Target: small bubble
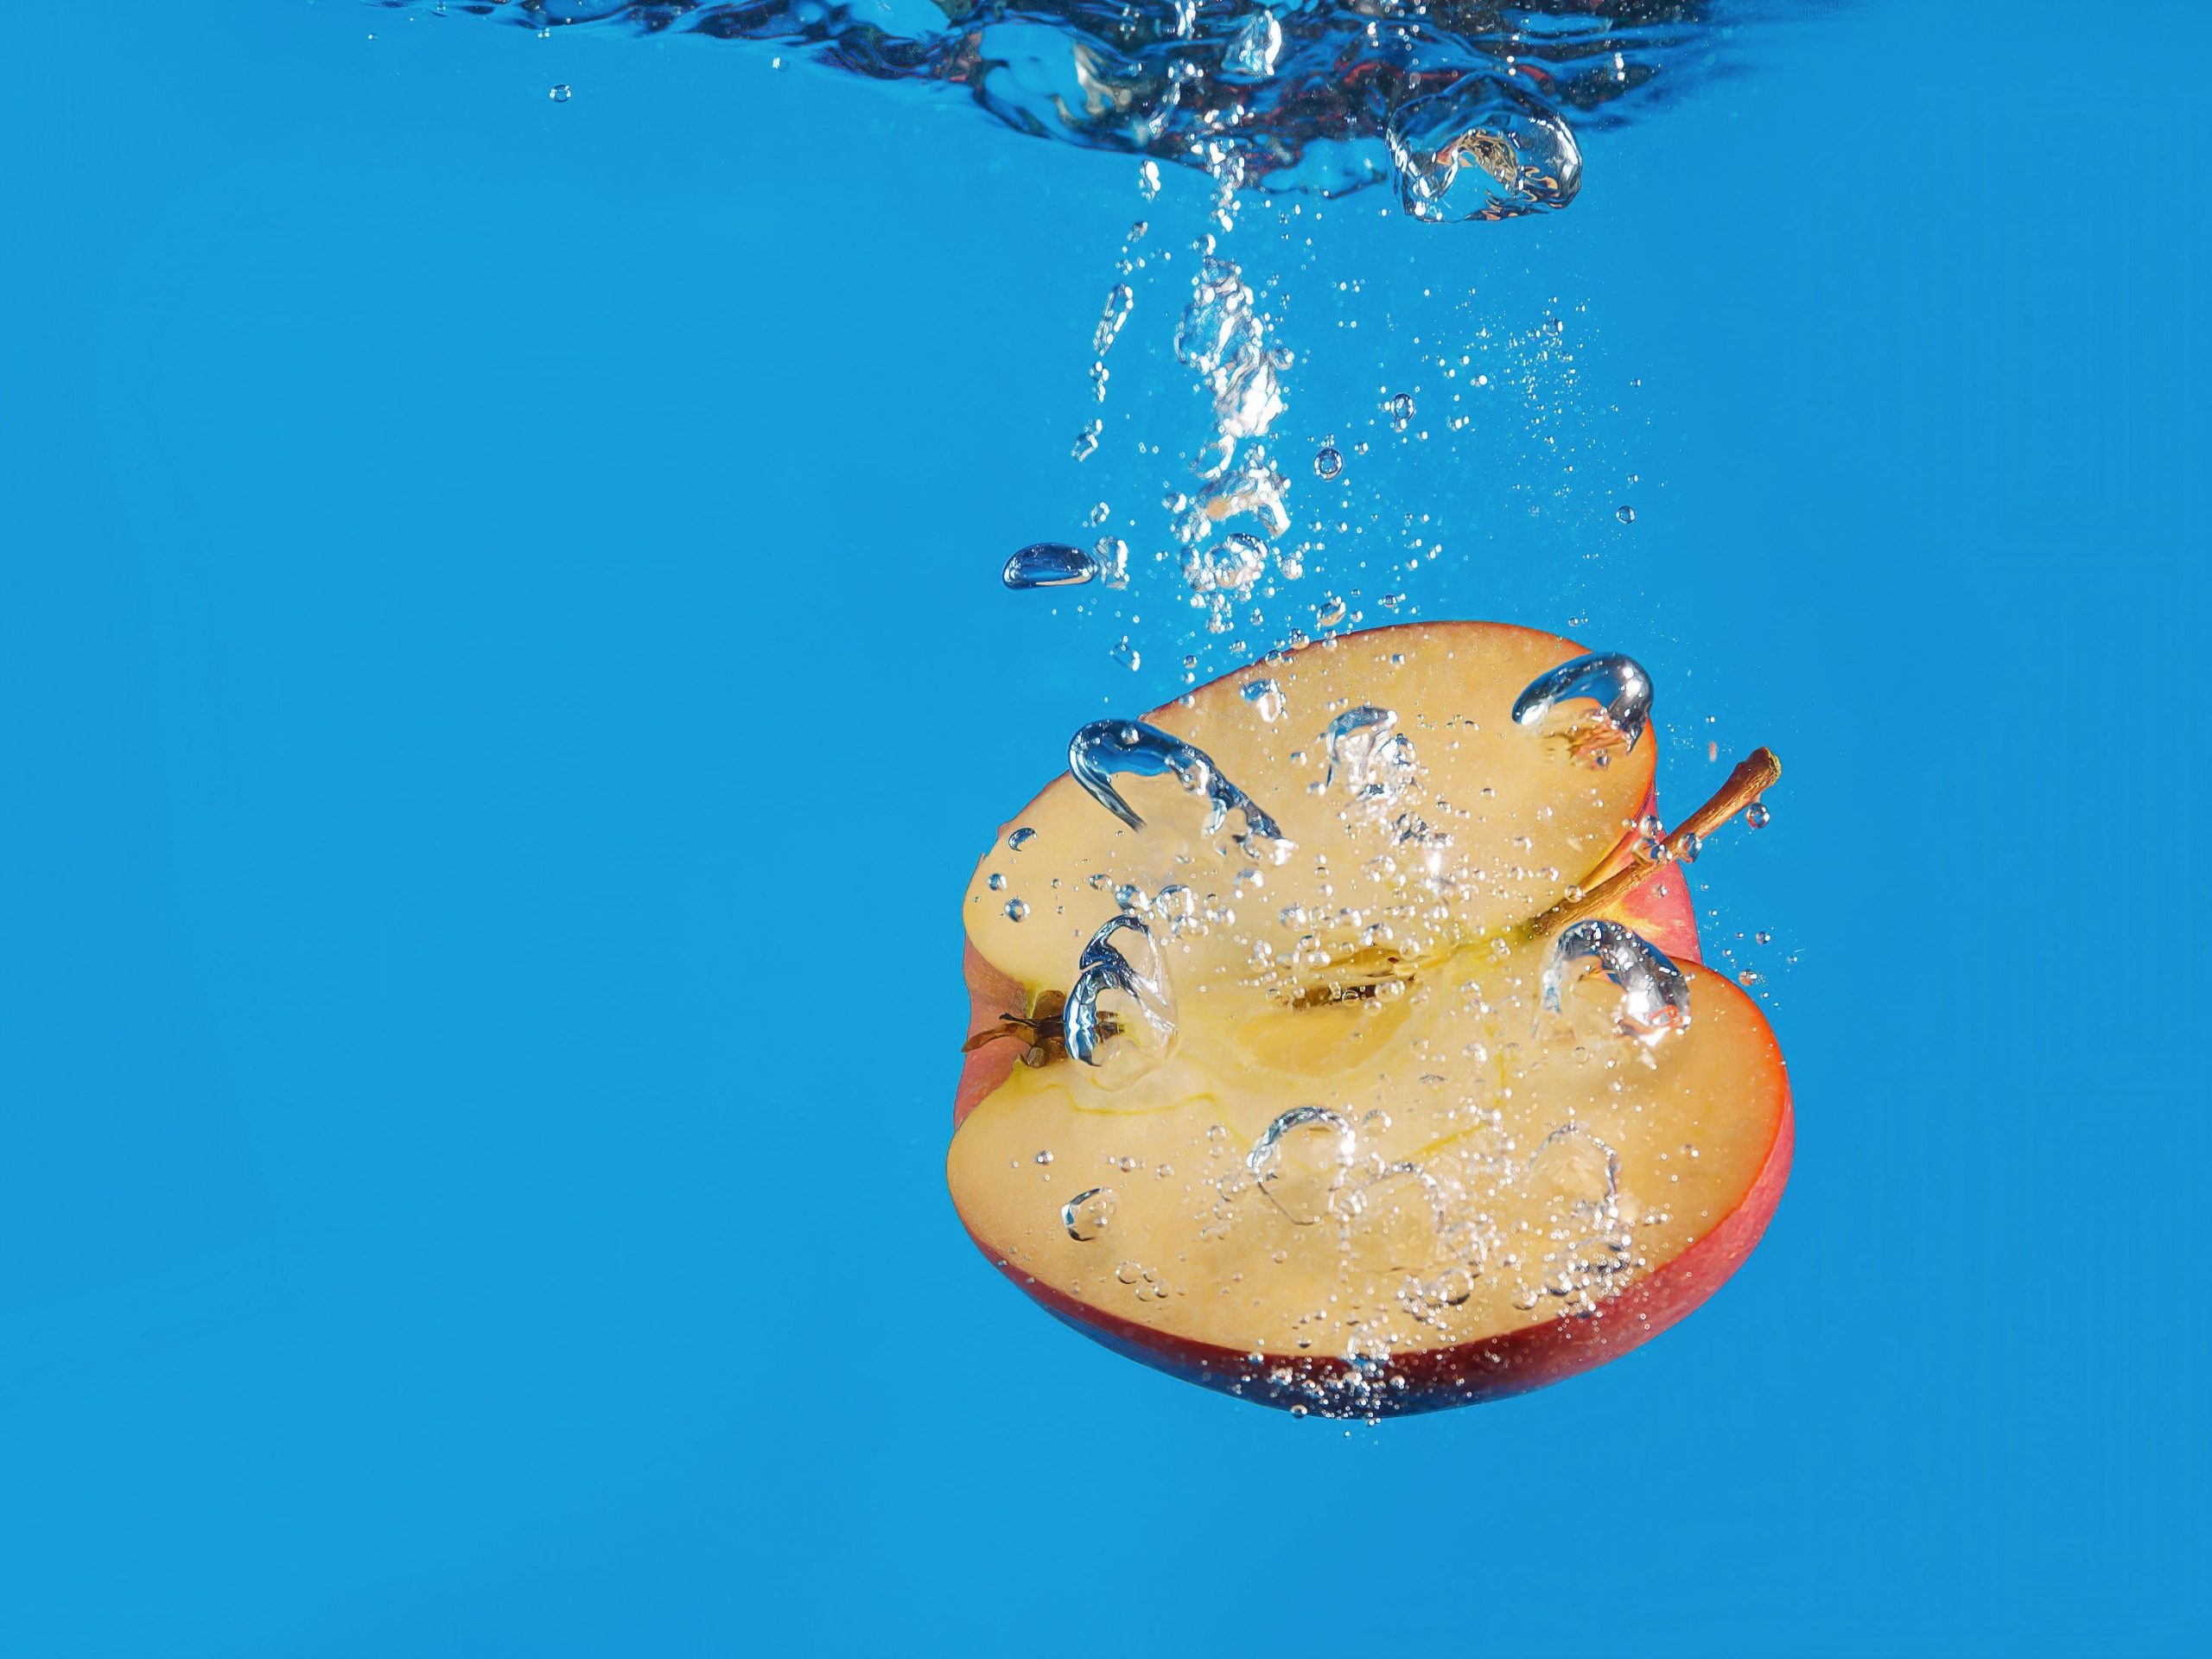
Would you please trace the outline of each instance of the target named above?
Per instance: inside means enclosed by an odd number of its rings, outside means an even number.
[[[1004,913],[1011,921],[1020,922],[1029,912],[1029,906],[1026,901],[1017,897],[1008,901],[1004,907]]]
[[[1133,671],[1141,669],[1141,654],[1125,633],[1116,645],[1110,648],[1109,656]]]
[[[1139,188],[1142,198],[1148,202],[1157,198],[1160,187],[1160,173],[1156,162],[1148,158],[1141,164],[1139,170]]]
[[[1675,846],[1675,855],[1681,863],[1694,863],[1702,851],[1702,837],[1694,831],[1684,831]]]
[[[1343,469],[1343,458],[1339,451],[1332,446],[1325,446],[1318,451],[1314,457],[1313,465],[1316,474],[1324,480],[1333,480],[1340,474]]]
[[[994,892],[1003,891],[1006,885],[1006,879],[1001,873],[993,872],[988,877],[988,887]]]
[[[1616,510],[1616,517],[1622,524],[1631,524],[1636,521],[1637,516],[1634,507],[1627,504],[1622,504]]]
[[[1053,1155],[1048,1149],[1040,1151],[1035,1155],[1034,1162],[1040,1166],[1050,1165],[1053,1160]]]
[[[1745,811],[1745,822],[1750,828],[1755,830],[1765,828],[1771,822],[1771,813],[1763,802],[1754,802]]]
[[[567,83],[553,86],[550,90],[549,94],[550,100],[557,104],[563,104],[570,100],[572,94],[572,88]]]
[[[1032,828],[1025,826],[1015,829],[1007,837],[1007,843],[1009,850],[1018,853],[1035,838],[1037,832]]]
[[[1754,933],[1755,943],[1764,946],[1771,943],[1771,937],[1770,932],[1764,931],[1760,931]]]
[[[1408,425],[1414,415],[1416,407],[1414,398],[1408,394],[1402,392],[1390,397],[1385,406],[1395,429],[1402,431]]]

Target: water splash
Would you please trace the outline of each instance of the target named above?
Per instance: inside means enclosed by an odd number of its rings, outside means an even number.
[[[1451,87],[1415,98],[1392,111],[1386,129],[1402,207],[1410,215],[1425,219],[1497,219],[1569,205],[1580,188],[1583,160],[1574,137],[1563,118],[1518,84],[1494,74],[1471,74]]]
[[[1653,686],[1648,673],[1635,660],[1622,653],[1591,653],[1568,660],[1535,679],[1517,697],[1512,708],[1512,718],[1522,726],[1540,726],[1559,706],[1579,700],[1592,700],[1599,705],[1605,721],[1632,750],[1648,727]]]
[[[1112,783],[1113,775],[1157,776],[1172,773],[1188,791],[1205,796],[1210,808],[1204,831],[1208,836],[1221,830],[1230,810],[1238,813],[1245,827],[1233,837],[1253,857],[1280,864],[1295,849],[1273,819],[1217,769],[1210,756],[1187,742],[1141,721],[1108,720],[1087,723],[1070,740],[1069,768],[1079,785],[1132,830],[1143,830],[1146,821],[1127,803]]]
[[[1274,75],[1285,39],[1280,20],[1273,12],[1263,7],[1251,13],[1230,38],[1222,54],[1220,74],[1228,80],[1262,81]]]
[[[498,19],[539,34],[576,26],[757,42],[869,80],[932,86],[969,99],[991,120],[1027,135],[1147,156],[1148,193],[1157,191],[1158,162],[1218,170],[1208,148],[1233,134],[1238,185],[1335,194],[1407,177],[1400,151],[1424,157],[1414,200],[1422,218],[1456,217],[1474,192],[1511,202],[1566,175],[1538,137],[1571,121],[1585,131],[1616,124],[1710,71],[1730,29],[1777,9],[1759,0],[1617,0],[1597,16],[1583,0],[1378,8],[1358,0],[1330,0],[1297,8],[1199,7],[1185,0],[982,0],[972,5],[893,9],[802,0],[371,0],[385,9]],[[1448,151],[1452,172],[1439,189],[1433,181]]]
[[[1570,965],[1591,959],[1622,993],[1613,1016],[1619,1033],[1649,1046],[1668,1035],[1686,1030],[1691,1020],[1687,976],[1662,951],[1628,927],[1605,918],[1580,920],[1561,931],[1551,948],[1541,980],[1543,1007],[1554,1013],[1561,1013]]]

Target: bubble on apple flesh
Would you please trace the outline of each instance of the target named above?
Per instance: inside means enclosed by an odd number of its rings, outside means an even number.
[[[1541,728],[1557,712],[1581,701],[1594,702],[1605,726],[1633,749],[1648,728],[1653,687],[1648,673],[1633,659],[1622,653],[1591,653],[1568,660],[1536,678],[1516,698],[1511,716],[1521,727]]]
[[[1069,749],[1069,771],[1088,793],[1132,830],[1144,830],[1147,822],[1125,799],[1113,781],[1117,775],[1141,777],[1172,775],[1188,793],[1205,798],[1208,809],[1203,833],[1210,836],[1223,829],[1230,812],[1237,813],[1243,827],[1232,836],[1247,855],[1262,862],[1281,865],[1296,849],[1271,817],[1218,770],[1210,756],[1192,745],[1140,721],[1103,720],[1085,724],[1071,738]]]
[[[1007,588],[1020,590],[1078,585],[1094,580],[1101,572],[1094,555],[1071,545],[1043,542],[1022,548],[1008,559],[1002,570],[1002,582]]]
[[[1332,1197],[1332,1209],[1344,1229],[1344,1249],[1347,1264],[1356,1271],[1372,1273],[1416,1273],[1433,1265],[1439,1254],[1446,1201],[1440,1183],[1417,1163],[1408,1161],[1392,1164],[1368,1179],[1343,1186]]]
[[[1070,1055],[1094,1070],[1096,1082],[1109,1090],[1123,1087],[1154,1069],[1173,1053],[1178,1036],[1174,1001],[1163,958],[1144,923],[1124,912],[1110,918],[1089,940],[1079,959],[1077,975],[1063,1010],[1065,1039]]]
[[[1397,717],[1395,710],[1362,704],[1334,717],[1324,735],[1328,760],[1323,786],[1335,787],[1341,771],[1345,788],[1362,800],[1389,802],[1402,793],[1414,775],[1415,763],[1411,741],[1395,730]]]
[[[1082,1243],[1094,1242],[1109,1231],[1119,1199],[1111,1187],[1097,1187],[1080,1192],[1062,1205],[1061,1220],[1071,1238]]]
[[[1611,1014],[1617,1031],[1648,1046],[1687,1028],[1691,1020],[1687,976],[1662,951],[1625,925],[1608,918],[1591,917],[1563,929],[1550,948],[1541,977],[1541,1002],[1546,1011],[1563,1015],[1567,998],[1583,975],[1576,971],[1576,964],[1591,962],[1621,992]]]
[[[1305,1104],[1279,1115],[1255,1141],[1247,1157],[1247,1167],[1259,1192],[1295,1225],[1316,1224],[1331,1212],[1332,1194],[1349,1177],[1357,1153],[1357,1134],[1350,1122],[1339,1113],[1324,1107]]]
[[[1285,698],[1276,682],[1269,677],[1247,682],[1242,689],[1242,696],[1263,723],[1271,724],[1281,718],[1285,711]]]
[[[1526,1175],[1532,1192],[1545,1202],[1544,1248],[1533,1262],[1523,1257],[1522,1269],[1535,1282],[1522,1282],[1514,1300],[1524,1309],[1548,1297],[1565,1303],[1568,1313],[1590,1313],[1614,1294],[1635,1265],[1633,1237],[1623,1219],[1619,1155],[1612,1147],[1583,1126],[1570,1123],[1554,1129],[1530,1158]]]

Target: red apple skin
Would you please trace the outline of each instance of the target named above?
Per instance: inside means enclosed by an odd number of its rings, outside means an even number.
[[[1030,996],[1021,985],[982,957],[971,942],[963,941],[963,970],[971,1001],[969,1039],[1001,1029],[1003,1015],[1027,1014]],[[968,1052],[957,1085],[953,1120],[956,1131],[973,1108],[1003,1084],[1027,1046],[1013,1036],[988,1043]]]
[[[1794,1112],[1779,1050],[1773,1056],[1781,1101],[1776,1135],[1760,1172],[1738,1206],[1688,1249],[1639,1280],[1592,1316],[1552,1319],[1484,1341],[1395,1357],[1362,1385],[1351,1385],[1352,1367],[1341,1358],[1271,1357],[1257,1365],[1248,1354],[1165,1334],[1077,1300],[1013,1266],[971,1232],[970,1236],[994,1265],[1057,1319],[1120,1354],[1201,1386],[1278,1408],[1353,1416],[1404,1415],[1510,1397],[1579,1375],[1636,1349],[1688,1316],[1741,1266],[1761,1238],[1786,1186],[1794,1148]],[[1701,961],[1694,909],[1683,870],[1662,865],[1609,908],[1610,912],[1677,960]],[[1001,1014],[1027,1011],[1028,992],[966,944],[963,966],[971,999],[969,1037],[1000,1028]],[[1024,1049],[1012,1038],[985,1044],[968,1055],[955,1093],[954,1127],[1005,1081]],[[1591,885],[1634,856],[1626,839],[1592,877]],[[1656,791],[1644,810],[1656,810]]]

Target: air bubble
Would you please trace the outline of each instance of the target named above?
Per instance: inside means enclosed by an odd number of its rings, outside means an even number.
[[[1154,1069],[1173,1053],[1178,1038],[1175,1004],[1164,960],[1144,923],[1128,914],[1110,918],[1091,938],[1079,957],[1077,973],[1063,1012],[1066,1046],[1071,1057],[1101,1073],[1096,1079],[1104,1088],[1119,1088]]]
[[[1688,982],[1681,969],[1659,949],[1624,925],[1609,919],[1593,917],[1565,928],[1554,943],[1541,977],[1543,1007],[1554,1013],[1563,1013],[1563,993],[1569,988],[1568,971],[1572,963],[1592,959],[1621,994],[1612,1015],[1618,1032],[1648,1045],[1687,1028],[1691,1020]]]
[[[1098,1187],[1081,1192],[1061,1206],[1061,1221],[1070,1236],[1078,1242],[1093,1242],[1109,1231],[1117,1206],[1117,1196],[1111,1187]]]
[[[1272,724],[1281,718],[1285,709],[1284,696],[1275,680],[1264,678],[1248,682],[1242,687],[1242,696],[1263,723]]]
[[[1591,653],[1568,660],[1535,679],[1521,694],[1511,709],[1514,720],[1522,727],[1541,727],[1556,709],[1571,702],[1587,700],[1597,702],[1605,722],[1633,749],[1648,726],[1653,691],[1649,676],[1640,664],[1623,653]]]
[[[1351,1126],[1340,1114],[1323,1107],[1308,1105],[1291,1109],[1274,1118],[1248,1154],[1247,1166],[1263,1195],[1290,1220],[1299,1225],[1313,1225],[1329,1211],[1332,1193],[1345,1179],[1357,1152],[1357,1136]]]
[[[1020,549],[1006,562],[1001,578],[1007,588],[1020,590],[1077,585],[1090,582],[1099,575],[1099,564],[1092,555],[1071,545],[1041,542]]]
[[[1282,863],[1294,848],[1271,817],[1219,771],[1205,753],[1166,732],[1140,721],[1108,720],[1087,723],[1070,739],[1070,772],[1096,801],[1133,830],[1143,830],[1146,821],[1124,800],[1111,781],[1115,775],[1152,776],[1173,774],[1188,792],[1205,796],[1210,808],[1203,833],[1211,836],[1221,829],[1232,810],[1239,815],[1244,827],[1233,837],[1249,855],[1266,862]]]
[[[1568,206],[1580,189],[1582,160],[1573,131],[1557,112],[1520,87],[1496,76],[1477,73],[1464,77],[1446,88],[1409,100],[1390,114],[1385,137],[1396,171],[1401,204],[1410,215],[1427,220],[1496,219]]]

